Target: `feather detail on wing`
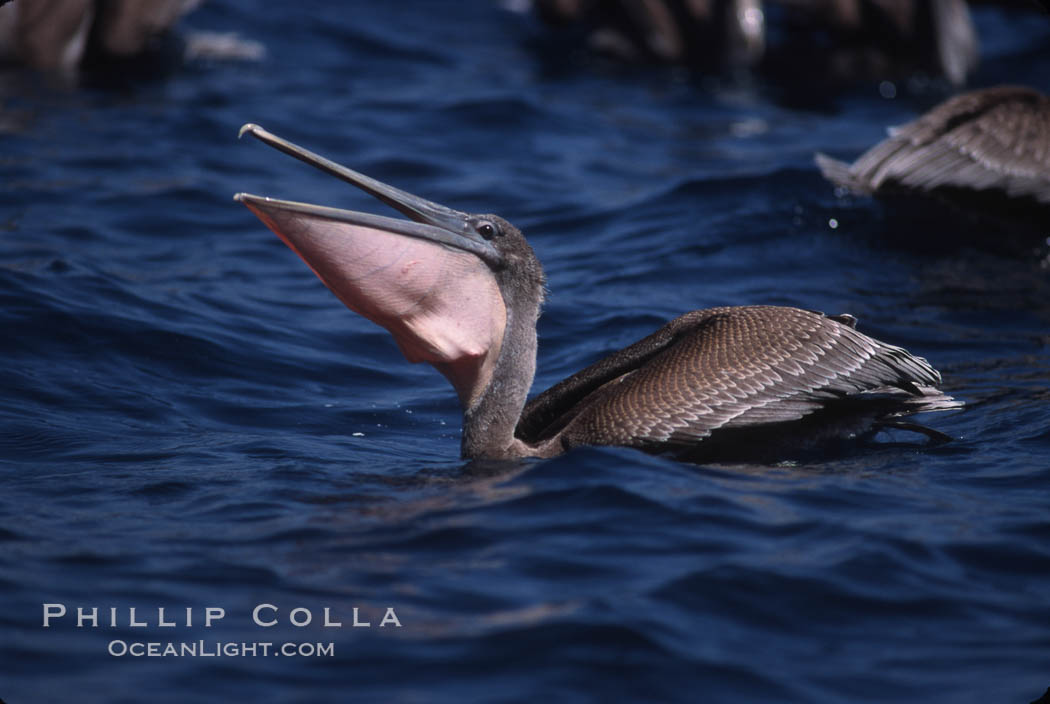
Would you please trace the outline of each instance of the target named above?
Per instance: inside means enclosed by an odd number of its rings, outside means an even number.
[[[548,415],[542,437],[561,431],[566,444],[605,444],[642,446],[657,443],[695,443],[721,428],[751,427],[801,419],[835,401],[869,394],[909,399],[946,398],[934,389],[941,377],[927,362],[900,348],[884,344],[853,330],[850,319],[833,319],[820,314],[792,308],[757,306],[698,310],[678,318],[653,335],[576,375],[530,403],[522,420],[546,405]],[[551,400],[576,384],[578,393],[561,407]],[[629,364],[630,350],[646,351]],[[619,355],[618,365],[607,363]]]
[[[1034,90],[1016,86],[999,86],[959,95],[941,104],[920,118],[892,131],[889,138],[876,145],[850,165],[818,153],[816,160],[826,178],[841,186],[860,193],[873,193],[892,188],[931,191],[938,188],[1000,191],[1011,197],[1028,197],[1045,204],[1050,204],[1050,98]]]

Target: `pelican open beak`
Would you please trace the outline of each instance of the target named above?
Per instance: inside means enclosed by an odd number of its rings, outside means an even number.
[[[275,148],[358,187],[411,218],[407,220],[311,204],[238,193],[233,198],[245,205],[285,242],[349,308],[389,330],[409,362],[428,361],[449,378],[467,408],[490,378],[492,366],[501,348],[507,313],[495,273],[505,266],[500,251],[474,230],[477,218],[415,196],[354,171],[289,142],[251,123],[240,130]]]
[[[472,230],[470,215],[427,200],[396,188],[348,168],[277,136],[255,124],[247,123],[239,130],[238,138],[250,133],[262,142],[359,188],[409,217],[408,221],[361,212],[239,193],[233,198],[256,212],[278,208],[287,212],[391,232],[406,236],[424,239],[470,252],[495,269],[502,267],[502,255],[488,242]]]

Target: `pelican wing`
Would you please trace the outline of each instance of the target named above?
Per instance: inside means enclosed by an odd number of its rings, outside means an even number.
[[[870,193],[895,188],[929,191],[942,187],[975,190],[998,190],[1011,197],[1028,197],[1050,205],[1050,98],[1028,88],[1013,86],[998,86],[956,96],[914,121],[892,131],[891,136],[868,151],[850,166],[819,154],[817,161],[825,176],[834,182],[857,192]]]
[[[561,431],[564,445],[597,444],[643,446],[664,443],[694,444],[718,429],[752,427],[798,420],[836,400],[894,390],[903,397],[921,397],[940,382],[940,375],[925,361],[900,348],[881,343],[854,330],[850,318],[834,318],[793,308],[755,306],[712,309],[685,314],[644,340],[588,368],[528,404],[520,430],[547,423],[541,437]],[[569,399],[557,409],[559,393]]]

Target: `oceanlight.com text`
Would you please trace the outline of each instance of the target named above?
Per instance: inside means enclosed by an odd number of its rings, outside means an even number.
[[[127,641],[118,639],[110,641],[107,648],[109,655],[116,657],[297,657],[334,657],[335,652],[334,643],[288,642],[277,644],[271,642],[199,641]]]

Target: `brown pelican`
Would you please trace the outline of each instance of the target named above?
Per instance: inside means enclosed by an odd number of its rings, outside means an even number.
[[[785,61],[789,67],[794,65],[794,54],[807,52],[818,46],[817,55],[826,66],[820,68],[836,77],[872,77],[887,78],[919,68],[930,70],[946,77],[952,84],[961,85],[976,66],[978,58],[978,39],[966,0],[775,0],[787,10],[786,23],[792,26],[788,35],[791,40],[787,53],[776,57],[778,61]]]
[[[0,55],[6,55],[34,68],[46,70],[70,70],[86,60],[135,57],[143,53],[155,39],[171,29],[181,16],[194,8],[202,0],[20,0],[4,7],[0,2]]]
[[[890,136],[849,164],[818,154],[815,159],[827,179],[856,193],[873,194],[900,192],[941,193],[950,197],[972,199],[976,193],[998,194],[1010,199],[1027,199],[1050,207],[1050,98],[1030,88],[1015,86],[998,86],[958,95],[942,103],[915,121],[891,130]]]
[[[625,59],[644,57],[663,62],[707,66],[725,64],[732,67],[752,65],[762,58],[765,42],[764,14],[761,0],[535,0],[533,5],[538,15],[551,26],[576,26],[586,28],[588,45],[593,49]]]
[[[954,407],[954,402],[936,389],[941,375],[923,359],[859,333],[851,316],[830,316],[788,307],[757,306],[716,308],[685,313],[649,336],[584,369],[525,404],[536,368],[537,322],[545,288],[544,270],[519,230],[499,216],[461,213],[376,181],[249,124],[240,131],[362,189],[408,216],[407,220],[240,193],[235,196],[280,237],[348,307],[389,330],[409,362],[428,361],[451,381],[463,408],[462,455],[469,458],[506,458],[557,455],[577,445],[619,445],[706,459],[706,448],[732,449],[733,444],[776,442],[805,435],[863,432],[874,421],[905,425],[891,418],[910,412]]]
[[[846,79],[891,78],[920,69],[943,75],[953,84],[962,84],[978,62],[978,40],[966,0],[731,0],[532,0],[531,5],[549,26],[583,29],[589,47],[625,59],[645,58],[703,68],[761,66],[765,73],[789,82],[812,81],[816,73],[823,78]]]

